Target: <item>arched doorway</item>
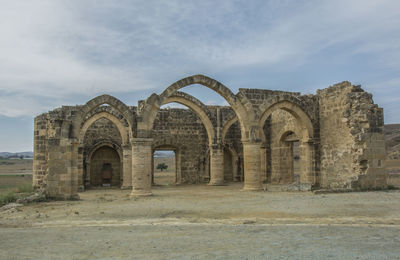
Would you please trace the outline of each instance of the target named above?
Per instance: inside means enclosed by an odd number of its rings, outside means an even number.
[[[279,164],[276,165],[277,169],[274,169],[274,176],[271,176],[273,180],[282,184],[299,183],[300,181],[300,163],[299,139],[297,135],[292,131],[288,131],[283,135],[279,141],[279,145],[275,146],[274,158],[272,159],[279,161]]]
[[[107,145],[101,145],[96,148],[90,155],[88,164],[90,169],[86,169],[89,171],[89,186],[94,187],[98,186],[109,187],[119,187],[121,183],[121,160],[120,155],[114,147]]]
[[[262,154],[262,178],[266,183],[279,184],[290,184],[295,183],[310,188],[318,183],[314,162],[315,151],[314,142],[314,130],[312,120],[304,110],[298,105],[291,101],[284,100],[268,106],[262,115],[259,126],[263,143],[261,154]]]

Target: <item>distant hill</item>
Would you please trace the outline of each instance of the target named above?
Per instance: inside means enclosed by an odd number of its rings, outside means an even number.
[[[385,131],[384,129],[385,134],[387,157],[390,159],[400,159],[400,124],[387,124],[389,125],[385,125]]]
[[[175,155],[174,151],[169,151],[169,150],[167,151],[159,150],[154,152],[154,157],[157,158],[167,158],[174,157]]]
[[[24,158],[33,158],[33,152],[19,152],[15,153],[5,152],[0,152],[0,157],[7,158],[20,158],[22,156]]]

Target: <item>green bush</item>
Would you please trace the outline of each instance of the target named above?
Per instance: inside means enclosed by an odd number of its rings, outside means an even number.
[[[8,203],[13,202],[16,200],[17,200],[17,196],[16,196],[14,191],[9,191],[6,193],[0,194],[0,206],[4,205]]]

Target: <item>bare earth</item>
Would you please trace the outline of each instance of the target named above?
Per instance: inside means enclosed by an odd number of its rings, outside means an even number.
[[[105,189],[92,190],[80,193],[81,201],[56,201],[29,205],[21,207],[16,210],[0,211],[0,259],[207,259],[389,259],[400,259],[400,191],[390,191],[315,195],[310,192],[243,192],[240,184],[230,184],[229,186],[213,187],[202,185],[174,186],[157,186],[153,188],[154,196],[129,200],[129,190]]]

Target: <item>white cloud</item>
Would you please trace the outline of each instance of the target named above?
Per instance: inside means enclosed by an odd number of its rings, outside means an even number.
[[[50,108],[50,103],[42,104],[40,98],[56,99],[62,102],[62,97],[71,97],[79,95],[92,96],[105,92],[121,93],[152,89],[159,92],[173,81],[185,76],[189,73],[222,72],[229,77],[229,71],[237,68],[245,70],[252,66],[261,66],[277,70],[291,70],[312,60],[322,52],[333,60],[340,56],[350,60],[353,55],[365,55],[374,59],[377,67],[399,71],[400,57],[400,2],[380,0],[362,1],[261,1],[243,4],[235,1],[134,1],[12,1],[1,2],[0,17],[0,106],[9,106],[0,113],[9,116],[18,116],[25,113],[33,114]],[[12,105],[10,100],[18,100],[19,106]],[[254,77],[244,73],[243,77]]]

